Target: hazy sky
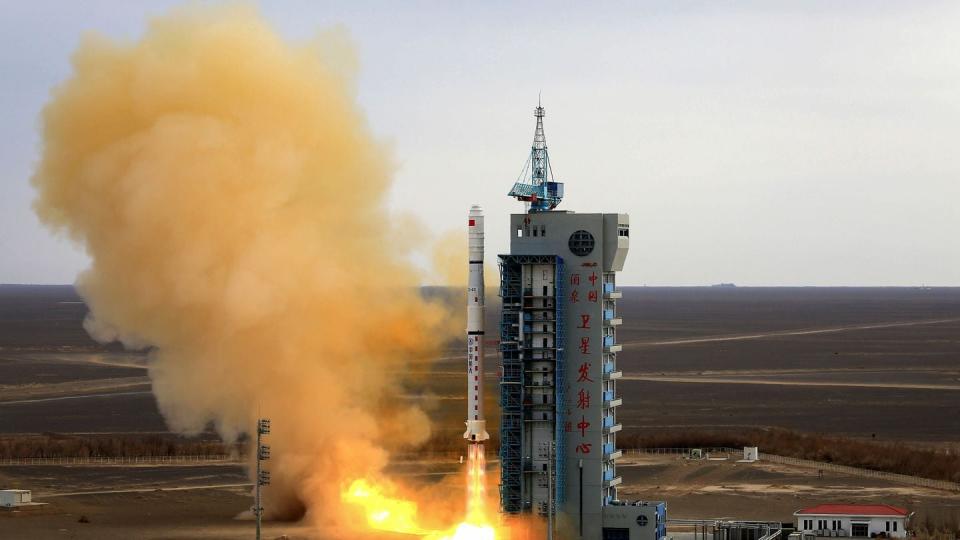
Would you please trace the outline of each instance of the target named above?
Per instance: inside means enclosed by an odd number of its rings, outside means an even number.
[[[284,36],[303,40],[332,25],[344,25],[354,38],[361,57],[360,101],[376,134],[392,143],[399,168],[392,199],[397,210],[415,211],[438,233],[463,226],[470,203],[481,203],[487,211],[488,258],[508,248],[508,214],[523,208],[505,195],[523,166],[533,134],[533,108],[540,90],[547,110],[546,133],[555,173],[566,185],[565,209],[630,213],[632,246],[621,284],[689,285],[731,282],[748,285],[960,285],[960,2],[884,1],[535,3],[263,1],[261,10]],[[70,283],[87,262],[84,253],[40,227],[29,206],[34,194],[28,180],[39,153],[38,116],[52,86],[69,76],[69,58],[83,32],[93,29],[118,38],[136,38],[149,17],[178,2],[61,1],[0,3],[0,283]]]

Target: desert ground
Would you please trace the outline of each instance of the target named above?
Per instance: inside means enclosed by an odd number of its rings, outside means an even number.
[[[624,322],[616,339],[625,346],[617,361],[625,375],[618,388],[625,402],[618,415],[626,433],[777,426],[795,430],[924,445],[960,446],[960,289],[894,288],[626,288],[617,309]],[[147,354],[92,342],[81,326],[87,308],[71,287],[0,286],[0,436],[48,433],[141,434],[164,433],[167,429],[150,391]],[[0,513],[0,538],[237,538],[249,535],[250,523],[242,517],[252,502],[246,474],[238,464],[180,466],[0,466],[0,486],[33,489],[36,500],[50,503],[38,510]],[[627,455],[621,469],[624,498],[668,501],[671,518],[727,517],[792,521],[792,511],[816,500],[883,501],[938,517],[957,518],[958,495],[885,484],[876,480],[842,477],[813,478],[808,470],[765,464],[741,465],[730,462],[691,462],[675,458]],[[456,437],[461,428],[462,344],[454,341],[440,359],[425,359],[412,370],[421,374],[406,390],[407,398],[421,403],[432,414],[436,431]],[[430,464],[397,463],[395,472],[426,482],[460,471],[457,463],[444,457]],[[269,524],[265,537],[323,538],[325,534],[296,524]],[[495,419],[497,389],[495,339],[489,339],[487,414]],[[489,292],[488,328],[496,328],[496,291]]]

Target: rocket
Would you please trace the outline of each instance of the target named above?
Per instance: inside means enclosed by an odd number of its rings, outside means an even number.
[[[482,208],[478,205],[473,205],[470,210],[468,220],[468,253],[469,275],[467,289],[467,414],[465,438],[472,443],[478,443],[489,439],[483,410],[484,314],[484,280],[483,273],[484,251],[484,220]]]

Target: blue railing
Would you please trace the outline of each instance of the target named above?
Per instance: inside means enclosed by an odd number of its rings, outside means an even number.
[[[603,339],[603,343],[604,347],[611,347],[614,345],[615,341],[614,336],[604,336]]]
[[[606,401],[612,401],[614,398],[615,392],[613,391],[604,391],[603,394],[603,400]]]
[[[614,471],[612,470],[607,470],[603,472],[603,477],[604,481],[609,481],[613,480],[614,476]]]
[[[613,416],[604,416],[603,419],[602,423],[603,427],[607,428],[612,427],[614,426],[615,420]]]
[[[603,314],[604,320],[611,320],[614,318],[615,314],[614,315],[614,310],[610,309],[606,310],[604,310]]]
[[[615,284],[613,283],[604,283],[603,285],[603,289],[604,293],[610,293],[614,292],[615,288]]]
[[[606,362],[603,366],[603,373],[606,374],[612,373],[614,370],[614,363],[612,362]]]
[[[603,452],[605,455],[609,455],[613,453],[615,451],[615,447],[614,443],[604,443],[603,448]]]

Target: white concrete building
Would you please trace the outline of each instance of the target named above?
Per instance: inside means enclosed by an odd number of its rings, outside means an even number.
[[[11,489],[6,490],[0,490],[0,507],[10,508],[25,505],[31,503],[31,490]]]
[[[870,537],[883,534],[888,537],[903,538],[907,536],[906,530],[910,514],[907,510],[889,505],[833,504],[823,504],[799,510],[794,513],[796,520],[796,531],[808,534],[813,534],[818,537]]]

